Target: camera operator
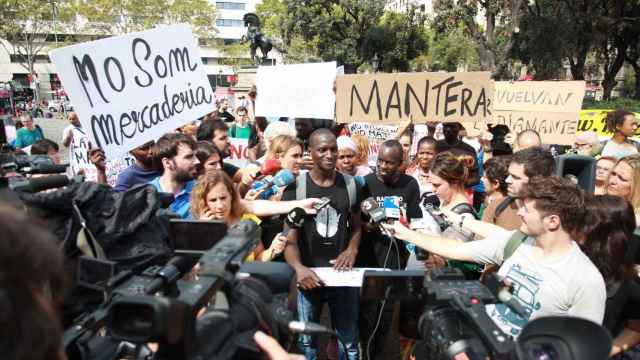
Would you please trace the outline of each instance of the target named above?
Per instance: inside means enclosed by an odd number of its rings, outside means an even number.
[[[0,243],[0,352],[3,360],[61,360],[66,359],[62,346],[62,336],[61,325],[57,308],[62,299],[64,281],[62,257],[54,239],[42,229],[16,214],[13,209],[2,207],[0,211],[0,231],[3,235],[3,239]]]
[[[433,253],[452,259],[488,264],[501,265],[497,275],[508,279],[514,290],[514,296],[529,316],[525,320],[510,311],[502,304],[487,307],[487,312],[505,333],[517,336],[528,321],[542,316],[567,315],[585,318],[601,325],[603,319],[606,297],[605,285],[602,275],[574,241],[573,237],[584,224],[585,207],[584,196],[579,188],[563,179],[554,177],[537,177],[530,179],[519,212],[522,222],[520,230],[528,236],[510,255],[507,250],[512,233],[508,231],[492,233],[484,239],[463,243],[439,237],[425,235],[408,229],[400,223],[384,226],[394,232],[397,238],[407,240]]]
[[[362,199],[362,193],[355,185],[353,179],[335,171],[338,152],[336,138],[328,129],[318,129],[311,134],[309,141],[310,154],[313,160],[313,168],[308,172],[300,175],[296,184],[292,184],[286,188],[282,200],[290,200],[308,197],[328,197],[332,199],[330,204],[321,209],[314,218],[306,218],[301,229],[292,229],[288,234],[288,243],[285,249],[285,259],[295,270],[299,289],[298,300],[298,320],[316,322],[323,304],[328,303],[333,325],[344,343],[348,354],[341,354],[341,358],[358,359],[358,288],[348,287],[324,287],[322,282],[310,267],[332,267],[337,270],[349,270],[354,265],[360,241],[360,210],[359,205]],[[317,351],[314,339],[311,335],[302,335],[299,339],[299,347],[309,359],[315,359]],[[348,186],[353,186],[354,194],[350,194]]]
[[[418,182],[412,177],[400,171],[403,161],[403,148],[398,140],[387,140],[380,145],[377,163],[377,169],[375,174],[370,174],[365,177],[364,198],[373,197],[380,208],[384,207],[385,198],[396,197],[400,208],[406,208],[406,220],[417,219],[423,217],[419,205],[420,192]],[[358,262],[362,267],[386,267],[392,269],[404,269],[406,265],[409,254],[403,243],[393,244],[393,240],[382,234],[379,228],[373,224],[367,223],[363,227],[363,235]],[[391,304],[384,306],[379,301],[363,302],[360,314],[360,323],[361,341],[366,347],[370,343],[372,344],[365,352],[379,358],[383,356],[382,348],[391,326],[393,311]],[[370,341],[377,323],[380,311],[382,311],[381,319],[374,338]]]

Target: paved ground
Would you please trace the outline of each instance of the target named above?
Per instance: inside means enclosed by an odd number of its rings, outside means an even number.
[[[35,123],[40,126],[43,130],[45,137],[58,143],[60,147],[60,154],[61,162],[66,163],[68,160],[68,152],[66,148],[61,144],[62,138],[62,132],[65,127],[69,124],[66,118],[61,117],[54,113],[54,118],[35,118]]]

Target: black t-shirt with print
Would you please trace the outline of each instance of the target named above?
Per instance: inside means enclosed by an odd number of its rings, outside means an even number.
[[[376,174],[373,173],[365,176],[365,186],[363,190],[363,198],[366,199],[372,196],[378,203],[379,207],[383,207],[383,201],[384,197],[388,197],[395,196],[400,198],[400,207],[406,207],[407,221],[422,218],[422,212],[419,205],[420,197],[420,192],[418,183],[415,178],[402,173],[394,184],[386,184],[379,180]],[[389,239],[379,231],[364,232],[360,244],[357,265],[362,266],[380,267],[384,265],[384,261],[389,245]],[[403,268],[408,258],[408,253],[403,243],[399,240],[398,245],[400,252],[401,267]],[[397,259],[397,253],[394,246],[387,262],[387,267],[394,268],[398,268]]]
[[[316,198],[327,197],[331,198],[331,203],[315,215],[306,216],[298,238],[298,244],[302,265],[309,267],[325,267],[332,266],[329,261],[335,259],[347,247],[351,234],[351,214],[360,212],[359,205],[362,200],[362,189],[356,186],[356,200],[354,205],[350,210],[347,187],[343,175],[339,173],[336,174],[336,180],[334,185],[330,187],[321,187],[316,185],[307,171],[299,176],[306,176],[306,198]],[[296,182],[285,188],[282,201],[296,200]]]

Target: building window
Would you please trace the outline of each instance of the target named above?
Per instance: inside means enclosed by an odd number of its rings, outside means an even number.
[[[245,10],[245,4],[243,3],[229,2],[216,2],[216,8],[218,9],[233,10]]]
[[[242,20],[230,19],[217,19],[216,21],[216,25],[220,27],[242,27],[244,26],[244,22]]]
[[[10,62],[13,63],[27,63],[27,57],[22,55],[14,54],[10,54]],[[40,55],[35,55],[34,63],[49,63],[51,62],[48,56],[49,55],[44,55],[38,54]]]

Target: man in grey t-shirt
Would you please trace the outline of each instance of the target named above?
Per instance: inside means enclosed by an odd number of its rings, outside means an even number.
[[[553,177],[535,177],[530,180],[518,212],[522,220],[521,231],[529,236],[506,261],[504,251],[513,231],[497,232],[482,240],[461,243],[454,240],[425,235],[411,230],[398,223],[385,227],[394,232],[397,238],[409,241],[433,253],[450,259],[500,265],[499,274],[510,282],[514,289],[514,296],[527,312],[528,317],[524,320],[501,304],[487,307],[487,311],[494,321],[507,334],[517,336],[528,321],[538,317],[566,315],[584,318],[601,324],[604,316],[606,293],[604,281],[598,270],[571,238],[584,225],[584,197],[581,190],[564,179]]]

